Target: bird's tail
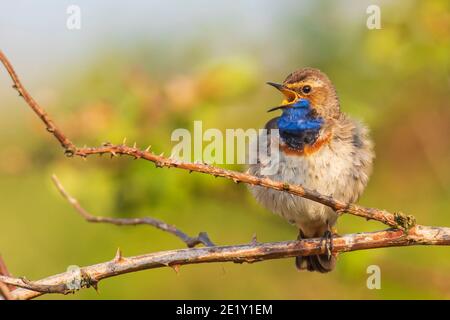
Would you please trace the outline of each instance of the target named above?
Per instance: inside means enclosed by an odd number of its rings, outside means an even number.
[[[321,255],[303,256],[298,256],[295,261],[297,269],[302,270],[314,271],[322,273],[326,273],[332,271],[335,267],[337,259],[335,255],[331,254],[329,257],[326,253]]]
[[[331,271],[335,268],[337,259],[337,254],[330,253],[332,254],[326,254],[306,256],[296,256],[295,263],[298,270],[303,270],[314,271],[322,273],[327,273]],[[300,230],[298,239],[306,238]]]

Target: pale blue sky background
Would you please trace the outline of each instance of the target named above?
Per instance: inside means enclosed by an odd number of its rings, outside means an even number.
[[[175,0],[147,1],[131,0],[126,2],[101,0],[94,1],[86,0],[61,1],[45,0],[37,1],[27,0],[1,1],[0,6],[0,47],[10,55],[15,57],[16,63],[28,63],[27,67],[32,67],[37,62],[53,65],[66,62],[110,43],[120,44],[126,46],[138,39],[152,41],[159,38],[171,38],[175,47],[183,44],[183,38],[192,36],[209,34],[212,42],[224,50],[243,41],[248,42],[256,42],[273,41],[273,33],[277,31],[280,20],[284,18],[286,11],[302,13],[310,2],[293,0],[281,1],[250,0],[242,1]],[[365,23],[365,7],[375,1],[339,1],[340,6],[336,14],[341,16],[344,21],[350,16]],[[71,4],[79,5],[82,11],[82,29],[78,31],[70,31],[66,29],[66,9]]]
[[[2,49],[14,56],[16,60],[25,59],[32,65],[36,61],[50,63],[60,63],[84,54],[111,43],[127,46],[136,39],[153,41],[159,38],[172,38],[174,46],[183,42],[183,38],[199,34],[210,34],[213,39],[215,34],[220,35],[220,39],[214,39],[217,44],[222,43],[224,48],[240,39],[256,38],[263,39],[276,27],[276,20],[279,15],[279,10],[285,10],[270,1],[208,1],[204,0],[184,1],[180,0],[158,1],[115,1],[36,1],[24,0],[9,2],[5,1],[0,4],[0,36]],[[82,13],[82,28],[78,31],[69,31],[66,27],[66,9],[71,3],[80,6]],[[292,1],[287,1],[286,5],[299,8],[304,5],[297,5]]]
[[[263,65],[277,69],[289,54],[288,48],[292,43],[286,45],[278,35],[283,32],[286,27],[285,19],[289,18],[289,13],[295,13],[296,19],[308,14],[308,6],[313,2],[290,0],[281,1],[255,0],[234,1],[182,0],[149,1],[131,0],[127,1],[87,0],[57,1],[49,0],[18,0],[0,2],[0,48],[9,56],[20,75],[26,78],[28,88],[38,93],[54,85],[58,74],[89,66],[89,58],[99,53],[101,49],[118,47],[125,50],[156,43],[163,38],[168,53],[179,55],[196,41],[206,43],[211,49],[210,55],[217,59],[224,55],[253,57],[261,60]],[[357,1],[343,0],[338,2],[335,19],[339,19],[339,24],[354,23],[361,24],[361,28],[365,28],[367,6],[377,1]],[[78,5],[81,9],[82,19],[82,30],[70,30],[66,29],[67,7],[72,4]],[[9,80],[2,71],[0,77],[0,94],[7,100],[13,97],[10,88],[2,84]],[[307,48],[309,43],[304,43],[293,34],[289,34],[290,41]],[[326,6],[328,2],[324,0],[322,5]],[[330,33],[340,31],[331,29]]]

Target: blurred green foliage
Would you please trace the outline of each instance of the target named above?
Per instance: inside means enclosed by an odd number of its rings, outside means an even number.
[[[273,43],[256,44],[250,39],[233,54],[217,57],[208,54],[208,38],[192,42],[192,52],[183,56],[170,55],[171,47],[163,42],[155,42],[143,47],[137,38],[135,49],[99,48],[89,64],[81,69],[61,71],[55,96],[46,106],[56,121],[77,144],[95,145],[108,141],[120,144],[124,137],[144,148],[150,144],[155,152],[171,152],[170,134],[177,127],[192,129],[193,120],[202,120],[205,128],[249,128],[262,126],[269,117],[264,110],[279,101],[277,94],[263,85],[266,80],[280,81],[294,69],[305,66],[317,67],[328,73],[338,89],[344,111],[369,123],[375,141],[377,157],[373,177],[360,203],[415,215],[420,224],[450,225],[450,158],[449,53],[450,39],[449,1],[403,1],[396,4],[383,5],[382,30],[368,30],[365,26],[365,14],[353,19],[339,15],[338,4],[315,1],[305,12],[287,11],[272,35]],[[14,100],[14,106],[23,110],[1,117],[0,156],[1,227],[0,250],[13,273],[35,279],[63,271],[70,265],[87,265],[111,259],[119,246],[126,256],[183,247],[181,242],[168,234],[143,226],[129,228],[85,223],[57,193],[50,181],[50,173],[56,173],[69,191],[93,214],[120,217],[153,216],[174,224],[190,234],[205,230],[217,244],[247,243],[256,232],[259,241],[276,241],[296,238],[296,230],[255,203],[243,185],[236,185],[225,180],[176,170],[156,169],[149,163],[122,158],[111,160],[107,158],[66,159],[60,148],[21,101]],[[450,298],[450,249],[443,247],[412,247],[362,251],[342,255],[335,272],[325,275],[297,272],[291,259],[246,265],[214,264],[182,267],[178,275],[169,268],[135,273],[103,281],[100,285],[100,295],[88,289],[67,298],[176,298],[273,298],[277,299],[342,298]],[[385,226],[353,217],[342,217],[338,225],[340,233],[376,230]],[[366,289],[366,267],[372,264],[380,265],[382,272],[382,290]],[[264,58],[257,56],[264,50]]]

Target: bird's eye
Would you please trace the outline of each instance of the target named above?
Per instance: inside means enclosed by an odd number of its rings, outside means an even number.
[[[302,87],[302,91],[305,95],[306,94],[310,93],[312,89],[310,85],[306,85]]]

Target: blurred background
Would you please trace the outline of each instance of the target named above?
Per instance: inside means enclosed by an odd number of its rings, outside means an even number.
[[[30,92],[50,113],[56,122],[79,145],[97,145],[103,142],[121,143],[124,137],[144,148],[151,143],[155,152],[169,153],[174,144],[169,138],[175,128],[192,128],[194,120],[203,120],[203,128],[259,128],[270,118],[266,110],[280,101],[279,94],[265,85],[266,81],[282,81],[291,71],[304,66],[318,67],[327,73],[337,87],[343,110],[369,124],[376,144],[376,163],[370,183],[359,203],[415,215],[420,224],[450,226],[450,93],[449,86],[450,18],[448,1],[238,1],[127,1],[48,1],[2,1],[0,5],[0,43]],[[296,229],[255,203],[244,185],[178,170],[157,169],[150,163],[122,158],[67,159],[57,143],[14,90],[5,71],[0,67],[0,252],[14,275],[37,279],[65,271],[69,265],[88,265],[112,259],[118,246],[126,256],[185,247],[182,242],[170,235],[146,226],[128,227],[89,224],[81,219],[55,189],[50,180],[51,173],[57,174],[64,185],[92,214],[116,217],[154,216],[174,225],[192,235],[205,230],[217,244],[236,244],[249,242],[255,233],[261,242],[296,239]],[[335,272],[326,275],[296,271],[293,259],[270,261],[248,265],[222,264],[181,266],[179,275],[169,268],[138,272],[102,281],[98,294],[92,289],[62,298],[102,299],[189,299],[252,298],[263,299],[450,298],[450,250],[445,247],[410,247],[368,250],[342,254]],[[345,215],[338,222],[339,233],[379,230],[386,226]],[[381,7],[382,30],[368,30],[366,9],[372,3]],[[72,3],[81,8],[81,30],[68,30],[66,9]],[[381,290],[368,290],[366,268],[374,264],[381,267]],[[243,171],[241,166],[224,166]],[[62,297],[48,295],[40,299]]]

